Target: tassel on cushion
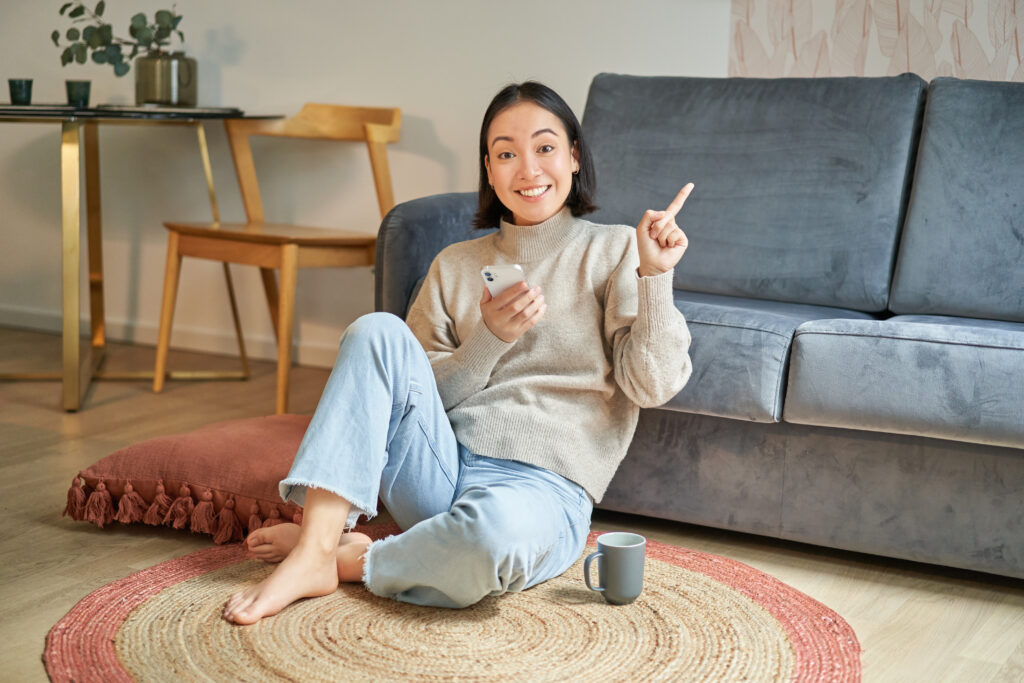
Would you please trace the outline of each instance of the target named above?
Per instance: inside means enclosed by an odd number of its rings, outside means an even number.
[[[191,497],[191,493],[188,485],[183,483],[179,490],[179,497],[174,500],[163,519],[163,524],[170,526],[176,529],[182,529],[189,525],[191,515],[195,506],[195,504]]]
[[[141,522],[147,509],[147,505],[141,495],[135,491],[130,481],[126,481],[125,490],[119,501],[117,513],[114,518],[119,522],[126,524]]]
[[[171,506],[172,501],[166,493],[163,482],[159,481],[156,488],[156,494],[153,502],[149,507],[143,517],[143,522],[150,525],[159,525],[163,524],[164,518]]]
[[[253,503],[250,509],[250,514],[248,522],[248,532],[251,533],[262,527],[262,521],[260,517],[260,511],[258,503]]]
[[[200,502],[195,508],[191,514],[191,522],[190,527],[193,532],[200,533],[213,534],[216,519],[212,500],[213,496],[211,491],[208,488],[203,494]]]
[[[219,514],[216,521],[217,530],[213,537],[216,544],[222,544],[241,540],[243,535],[241,524],[235,512],[235,500],[231,498],[226,501]]]
[[[84,487],[84,482],[80,477],[80,475],[76,475],[67,494],[67,504],[61,516],[70,516],[73,520],[80,521],[84,519],[84,515],[86,504],[86,495]]]
[[[285,522],[281,517],[280,510],[275,507],[271,509],[270,516],[263,522],[262,527],[265,528],[281,524]]]
[[[101,480],[97,486],[96,490],[90,495],[86,504],[84,518],[87,521],[92,522],[101,528],[106,524],[110,524],[114,518],[114,514],[111,494],[106,489],[105,483]]]

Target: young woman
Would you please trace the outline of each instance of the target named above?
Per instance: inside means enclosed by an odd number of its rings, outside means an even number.
[[[593,210],[594,168],[577,119],[558,95],[542,84],[528,82],[503,88],[491,102],[481,126],[478,228],[500,225],[500,232],[446,247],[435,259],[405,322],[385,313],[357,319],[342,336],[337,361],[289,474],[280,486],[283,498],[305,506],[302,526],[279,525],[254,532],[246,539],[251,556],[280,564],[268,579],[231,597],[223,612],[226,620],[249,625],[299,599],[331,594],[341,581],[361,581],[375,594],[421,605],[465,607],[488,595],[523,590],[562,573],[578,559],[586,542],[593,502],[601,499],[633,436],[640,407],[660,406],[682,388],[690,374],[688,329],[672,300],[672,272],[688,245],[674,218],[694,186],[687,184],[665,211],[646,211],[637,227],[595,225],[579,217]],[[378,495],[404,533],[375,542],[349,530],[360,515],[375,516]],[[492,298],[479,276],[484,265],[520,263],[527,279]]]

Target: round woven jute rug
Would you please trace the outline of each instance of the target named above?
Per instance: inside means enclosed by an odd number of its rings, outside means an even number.
[[[860,648],[853,630],[832,610],[772,577],[739,562],[648,540],[643,594],[629,606],[611,606],[584,586],[581,559],[560,577],[523,592],[488,598],[464,610],[419,607],[377,597],[358,584],[343,584],[332,596],[293,604],[277,616],[246,627],[230,625],[219,617],[228,595],[269,575],[271,566],[246,558],[242,545],[214,547],[157,565],[93,592],[68,613],[49,633],[43,658],[50,678],[59,681],[179,680],[314,681],[549,681],[660,680],[683,681],[860,681]],[[377,539],[399,531],[393,525],[370,525],[358,529]],[[592,532],[587,553],[594,551],[597,532]]]

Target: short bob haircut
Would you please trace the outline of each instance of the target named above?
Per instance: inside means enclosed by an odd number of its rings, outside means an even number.
[[[485,229],[497,227],[501,218],[511,221],[511,213],[502,203],[488,181],[484,160],[488,153],[487,135],[493,119],[505,109],[520,102],[531,102],[554,114],[562,122],[571,146],[575,146],[578,155],[579,171],[573,175],[571,188],[566,201],[573,216],[581,216],[596,210],[593,198],[596,191],[596,176],[590,149],[584,141],[581,126],[576,116],[562,98],[552,89],[536,81],[527,81],[522,83],[507,85],[494,97],[485,113],[481,128],[479,165],[480,175],[478,209],[473,222],[475,229]]]

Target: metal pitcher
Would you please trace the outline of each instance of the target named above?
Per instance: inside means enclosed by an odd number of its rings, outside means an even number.
[[[173,53],[139,57],[133,62],[136,70],[135,85],[135,100],[137,105],[150,104],[157,104],[192,107],[196,105],[197,64],[195,59],[186,57],[182,51]]]

